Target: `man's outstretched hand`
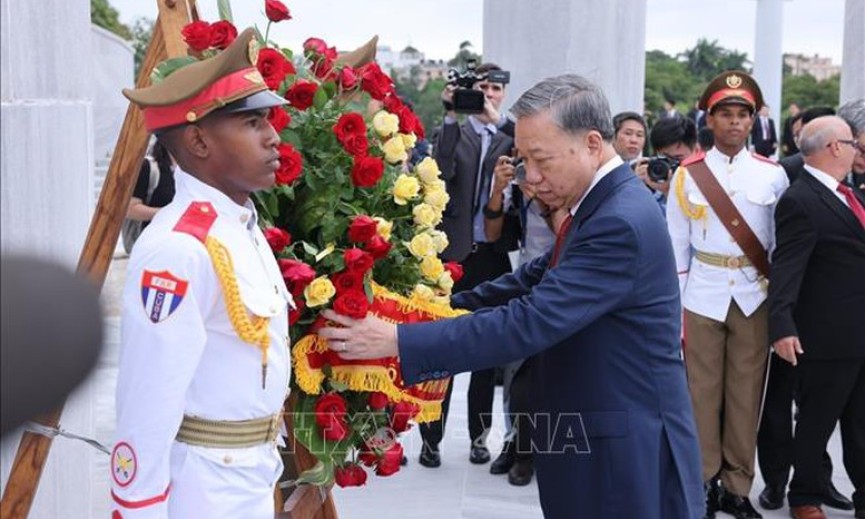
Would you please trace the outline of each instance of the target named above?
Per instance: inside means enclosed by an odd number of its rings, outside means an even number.
[[[331,310],[323,310],[323,317],[343,327],[324,327],[318,331],[319,336],[327,338],[330,349],[336,352],[343,358],[348,360],[373,359],[394,356],[398,356],[397,326],[371,315],[361,320],[353,319],[339,314]]]

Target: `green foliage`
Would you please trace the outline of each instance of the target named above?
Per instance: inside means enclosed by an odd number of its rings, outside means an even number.
[[[152,38],[154,22],[151,18],[140,17],[135,20],[131,29],[132,37],[132,43],[134,50],[134,73],[137,78],[148,47]]]
[[[90,0],[91,12],[91,22],[96,25],[110,31],[127,40],[131,40],[133,36],[128,26],[120,22],[118,11],[109,4],[108,0]]]
[[[818,81],[812,76],[808,74],[802,75],[788,75],[784,77],[782,89],[782,107],[787,107],[791,103],[795,103],[804,108],[818,106],[837,106],[840,92],[840,74],[823,81]]]
[[[415,81],[411,80],[403,82],[395,80],[396,90],[401,97],[410,101],[413,105],[413,110],[422,121],[427,131],[428,139],[431,135],[431,131],[442,124],[443,111],[440,95],[446,83],[444,79],[434,79],[426,82],[422,89],[417,89]]]
[[[687,112],[706,86],[707,81],[703,81],[696,77],[689,71],[687,62],[669,55],[659,50],[653,50],[646,53],[645,106],[648,113],[653,114],[661,109],[665,100],[675,100],[680,111]]]
[[[462,42],[456,55],[446,63],[450,67],[455,67],[459,69],[464,69],[469,61],[474,60],[476,61],[478,65],[481,64],[481,55],[476,53],[471,50],[473,46],[470,41],[467,40]]]
[[[720,46],[717,40],[709,41],[704,38],[700,38],[694,47],[686,50],[679,55],[685,60],[688,71],[697,78],[702,81],[708,82],[717,75],[727,70],[746,70],[747,54],[737,51],[726,49]]]

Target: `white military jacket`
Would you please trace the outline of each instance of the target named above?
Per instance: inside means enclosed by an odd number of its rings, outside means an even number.
[[[684,168],[679,168],[673,177],[667,208],[667,221],[676,260],[683,307],[692,312],[719,321],[725,321],[731,300],[735,301],[746,316],[751,315],[766,298],[765,283],[760,280],[757,270],[752,266],[735,269],[709,265],[694,258],[694,252],[699,251],[726,256],[741,256],[745,254],[723,225],[694,181]],[[744,148],[735,156],[729,157],[713,148],[705,154],[705,163],[723,188],[766,250],[771,253],[774,247],[774,210],[777,202],[789,183],[783,169],[772,161],[753,155]],[[704,218],[692,218],[693,214],[699,211],[704,211]],[[683,174],[685,183],[680,193],[677,188]],[[688,205],[683,211],[682,203]]]
[[[179,475],[174,473],[176,448],[195,449],[208,456],[207,448],[180,444],[174,440],[184,414],[212,420],[246,420],[266,417],[280,411],[287,394],[290,370],[287,311],[293,303],[268,244],[257,224],[253,205],[239,206],[220,191],[179,170],[175,170],[176,192],[174,200],[157,214],[135,245],[129,262],[123,297],[120,359],[117,386],[117,421],[116,440],[111,462],[114,518],[168,517],[167,501]],[[249,314],[270,318],[266,387],[262,387],[262,352],[258,347],[239,339],[229,319],[222,288],[204,244],[192,234],[175,229],[184,226],[218,239],[230,253],[242,302]],[[274,446],[266,446],[265,450],[252,448],[233,457],[220,455],[214,459],[213,471],[232,470],[231,462],[246,456],[246,466],[258,463],[255,457],[265,452],[269,472],[279,468]],[[207,479],[201,474],[190,474],[187,467],[181,477]],[[231,491],[243,494],[243,487]]]

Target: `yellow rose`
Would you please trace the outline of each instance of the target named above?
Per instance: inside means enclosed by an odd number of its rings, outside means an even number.
[[[406,134],[400,133],[399,135],[401,138],[405,149],[408,151],[412,150],[415,146],[417,139],[414,133]]]
[[[449,306],[450,304],[450,298],[447,294],[443,296],[437,296],[432,299],[431,302],[437,304],[445,306]]]
[[[426,233],[431,237],[436,253],[441,253],[448,247],[449,243],[447,236],[443,231],[437,230],[430,230]]]
[[[417,204],[413,209],[414,221],[417,226],[422,227],[434,227],[441,222],[441,211],[429,204],[425,203]]]
[[[417,284],[414,288],[411,297],[423,301],[431,301],[436,297],[434,291],[428,286],[421,284]]]
[[[382,147],[385,154],[385,160],[391,164],[395,164],[403,162],[407,160],[408,156],[402,140],[398,135],[387,140]]]
[[[415,236],[407,246],[409,250],[416,258],[421,259],[430,256],[434,256],[436,253],[436,247],[433,239],[428,233],[422,233]]]
[[[377,133],[382,137],[387,137],[398,131],[399,125],[399,117],[384,110],[377,112],[373,118],[373,126]]]
[[[438,282],[444,271],[444,267],[441,261],[435,256],[427,256],[421,261],[420,269],[423,276],[427,279],[433,282]]]
[[[336,291],[334,286],[327,276],[320,276],[314,280],[304,289],[304,296],[308,307],[314,307],[324,305],[334,296]]]
[[[438,286],[446,292],[444,293],[450,294],[453,288],[454,282],[450,272],[446,270],[441,273],[438,279]]]
[[[415,166],[415,171],[418,176],[425,185],[429,185],[434,183],[439,180],[440,171],[435,160],[431,157],[426,157]]]
[[[384,239],[388,241],[390,240],[392,231],[393,223],[380,217],[373,217],[377,224],[376,230],[379,235]]]
[[[415,198],[418,194],[420,189],[420,185],[418,181],[415,177],[404,174],[401,174],[395,181],[393,189],[394,202],[399,205],[405,205],[409,199]]]
[[[450,200],[450,197],[446,191],[437,188],[432,190],[425,189],[424,194],[424,202],[436,208],[440,211],[444,210]]]

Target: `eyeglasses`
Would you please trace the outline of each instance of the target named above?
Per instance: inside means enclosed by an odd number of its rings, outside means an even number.
[[[840,139],[836,142],[852,146],[859,154],[865,155],[865,145],[861,144],[857,140],[847,139]]]

